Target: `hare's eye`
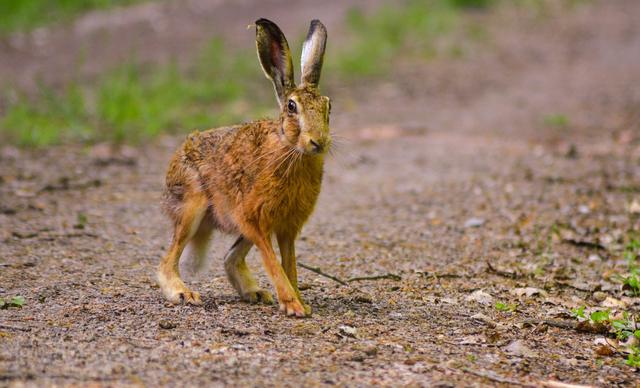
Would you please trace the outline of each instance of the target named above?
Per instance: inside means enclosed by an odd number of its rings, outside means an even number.
[[[289,100],[287,106],[289,114],[290,113],[296,113],[297,108],[296,104],[293,100]]]

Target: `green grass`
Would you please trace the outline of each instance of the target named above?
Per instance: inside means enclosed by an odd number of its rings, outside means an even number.
[[[422,58],[429,58],[438,54],[437,39],[450,33],[460,26],[462,13],[469,9],[480,9],[487,8],[494,4],[496,0],[409,0],[403,6],[391,5],[384,6],[372,15],[367,15],[357,8],[352,9],[348,12],[346,21],[350,34],[350,44],[336,58],[332,65],[343,75],[352,76],[362,75],[366,76],[377,75],[387,72],[394,61],[400,57],[412,56]],[[459,56],[460,47],[455,47],[449,51]]]
[[[23,31],[49,24],[62,22],[70,19],[86,11],[94,9],[104,9],[116,6],[130,4],[141,0],[2,0],[0,3],[0,34],[5,34],[16,31]]]
[[[545,126],[560,129],[564,129],[570,126],[570,120],[566,115],[560,114],[553,114],[551,115],[544,116],[542,121]]]
[[[11,91],[0,96],[0,115],[0,140],[23,146],[43,146],[70,142],[79,143],[100,141],[123,142],[140,142],[162,133],[186,132],[251,119],[273,110],[275,106],[271,86],[264,78],[252,48],[231,52],[218,40],[214,40],[187,71],[172,64],[145,68],[128,63],[104,74],[91,84],[71,84],[56,92],[43,87],[36,95],[22,96]],[[463,12],[489,7],[499,0],[409,0],[401,5],[387,6],[368,16],[356,9],[350,10],[345,21],[350,32],[346,39],[330,47],[326,60],[325,84],[329,73],[335,82],[348,83],[362,77],[384,74],[397,57],[430,58],[437,54],[436,40],[460,27]],[[7,1],[13,5],[2,5],[11,17],[5,15],[0,23],[5,30],[31,26],[45,21],[51,12],[61,17],[69,17],[85,9],[130,3],[137,0],[90,0],[80,6],[78,1],[66,0],[40,1]],[[464,55],[460,47],[452,47],[446,53],[455,56]],[[296,38],[294,53],[299,44]]]
[[[20,97],[9,106],[4,117],[0,119],[1,137],[12,143],[24,146],[43,146],[68,142],[77,143],[99,141],[124,142],[140,142],[164,132],[190,131],[196,128],[205,129],[214,126],[247,119],[263,113],[274,106],[270,86],[262,75],[254,55],[244,54],[230,55],[219,40],[214,40],[201,56],[191,72],[180,71],[175,64],[148,69],[133,65],[124,65],[102,76],[95,84],[88,86],[69,85],[63,93],[56,93],[44,88],[33,98]]]

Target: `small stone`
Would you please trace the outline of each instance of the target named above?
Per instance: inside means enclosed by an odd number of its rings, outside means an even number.
[[[377,347],[375,346],[370,346],[366,348],[365,349],[364,351],[367,356],[373,356],[377,355],[378,351]]]
[[[373,300],[371,296],[367,294],[362,293],[354,296],[353,299],[354,302],[371,304],[372,302],[373,304]]]
[[[604,301],[608,296],[608,294],[604,292],[599,291],[595,291],[592,296],[595,301],[600,302]]]
[[[588,261],[592,263],[602,262],[600,261],[602,261],[601,257],[597,254],[590,254],[588,258]]]
[[[357,333],[357,329],[355,327],[344,325],[342,325],[337,328],[341,331],[339,332],[344,335],[349,337],[356,338]]]
[[[472,218],[467,219],[463,226],[466,228],[470,228],[479,227],[485,224],[485,219],[476,217],[472,217]]]
[[[309,283],[304,282],[298,285],[300,286],[298,287],[300,291],[303,291],[311,289],[313,286]]]
[[[578,212],[582,214],[589,214],[590,212],[590,208],[586,205],[580,205],[578,208]]]
[[[163,320],[159,322],[159,327],[163,329],[168,330],[173,329],[177,327],[177,324],[167,320]]]

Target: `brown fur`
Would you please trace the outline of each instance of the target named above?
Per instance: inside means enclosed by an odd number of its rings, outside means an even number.
[[[205,247],[211,233],[214,229],[241,236],[230,252],[225,267],[232,283],[244,299],[270,301],[270,295],[258,288],[244,261],[247,249],[234,249],[242,240],[255,244],[261,254],[264,266],[276,289],[281,309],[289,315],[304,316],[310,313],[310,308],[302,303],[297,285],[294,241],[313,210],[320,191],[323,172],[324,155],[330,144],[328,124],[329,110],[328,98],[320,95],[316,86],[303,83],[300,87],[284,89],[279,120],[258,121],[246,124],[192,133],[172,157],[166,177],[165,210],[174,222],[174,237],[168,253],[159,265],[158,278],[166,297],[173,302],[201,303],[199,294],[188,289],[179,277],[178,262],[187,243]],[[282,266],[277,260],[271,241],[274,234],[277,238],[282,256]],[[297,111],[292,113],[288,107],[290,99],[296,103]]]

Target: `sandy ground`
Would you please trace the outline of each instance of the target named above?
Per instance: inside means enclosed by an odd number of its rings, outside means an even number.
[[[596,353],[598,335],[543,324],[549,319],[570,321],[568,310],[581,305],[606,307],[613,299],[630,312],[639,312],[639,299],[625,296],[617,283],[604,276],[620,267],[620,247],[629,232],[640,229],[639,217],[629,207],[640,195],[640,130],[638,117],[640,66],[640,3],[632,0],[598,1],[544,18],[518,17],[508,11],[482,16],[492,21],[491,40],[460,61],[437,60],[425,65],[402,64],[385,80],[350,88],[333,87],[333,131],[344,138],[325,168],[327,173],[318,207],[298,242],[299,261],[345,280],[383,274],[383,279],[351,281],[346,286],[302,268],[299,272],[314,316],[305,320],[284,318],[275,307],[243,304],[225,279],[221,258],[233,241],[218,235],[212,246],[210,270],[189,278],[189,284],[203,294],[204,307],[170,306],[163,301],[152,274],[169,241],[169,224],[159,211],[164,169],[180,138],[167,138],[138,149],[64,147],[34,152],[2,147],[0,157],[0,296],[24,295],[24,308],[0,310],[0,385],[271,385],[316,385],[539,386],[541,381],[552,380],[603,386],[637,386],[638,373],[625,365],[622,355],[603,356]],[[544,124],[545,115],[565,114],[569,125],[560,128]],[[269,285],[253,251],[249,260],[265,286]],[[494,306],[497,301],[518,304],[515,312],[500,312]]]

